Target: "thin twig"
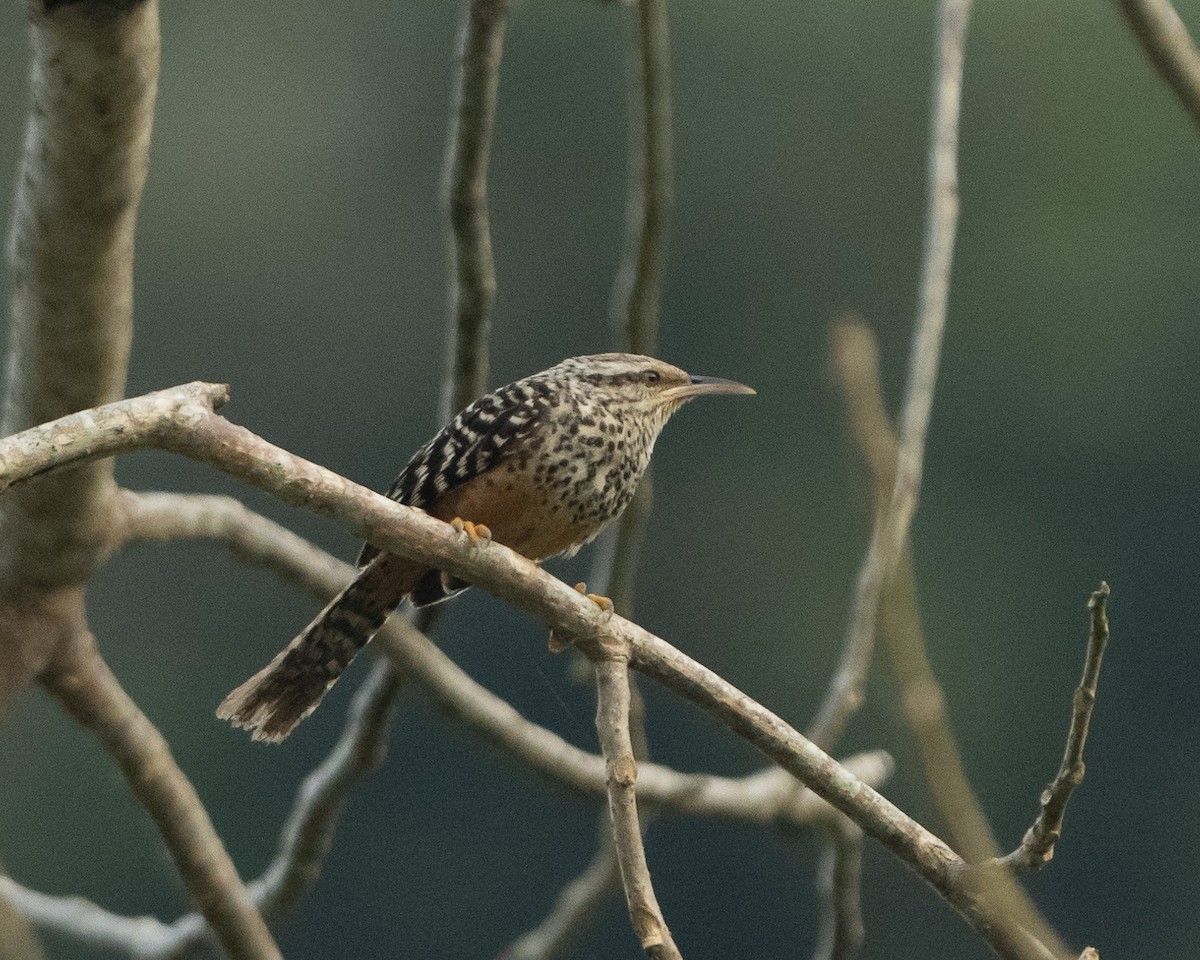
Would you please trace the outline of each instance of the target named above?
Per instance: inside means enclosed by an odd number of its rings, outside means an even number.
[[[1175,94],[1195,123],[1200,127],[1200,54],[1185,25],[1169,0],[1117,0],[1118,6],[1149,60]]]
[[[570,944],[576,941],[587,919],[592,917],[620,880],[619,868],[610,829],[605,822],[592,862],[563,888],[552,909],[537,926],[522,934],[499,955],[497,960],[549,960],[563,955]]]
[[[608,801],[617,858],[632,924],[643,950],[651,960],[682,960],[664,919],[654,892],[646,859],[636,800],[637,767],[629,731],[629,664],[627,652],[610,653],[594,661],[597,689],[596,731],[606,760]]]
[[[90,455],[98,457],[141,446],[158,446],[215,467],[285,501],[333,519],[354,534],[389,551],[422,562],[474,584],[537,618],[546,627],[590,643],[606,638],[630,643],[631,665],[700,705],[813,789],[915,869],[1005,957],[1047,956],[1046,950],[1027,934],[997,930],[980,910],[975,893],[962,877],[961,860],[943,843],[777,717],[719,677],[662,640],[619,616],[607,617],[595,603],[498,542],[481,551],[462,540],[451,526],[364,488],[292,454],[217,416],[209,407],[196,402],[184,406],[173,430],[164,427],[164,407],[179,406],[179,393],[168,391],[90,411]],[[79,458],[82,441],[71,437],[60,451],[43,442],[61,428],[61,420],[0,441],[0,458],[10,481],[45,469],[68,457]],[[113,431],[115,421],[125,430]]]
[[[880,627],[900,689],[901,706],[915,737],[929,789],[948,826],[957,849],[970,864],[990,864],[1000,855],[991,828],[967,777],[946,710],[944,695],[930,665],[920,620],[911,552],[906,542],[897,569],[885,588],[880,614]],[[871,480],[873,510],[878,514],[886,505],[892,490],[898,441],[883,406],[880,385],[878,348],[871,330],[857,317],[844,316],[831,327],[831,369],[843,397],[851,433]],[[994,915],[1010,917],[1062,955],[1062,945],[1026,893],[1005,870],[978,871],[979,890],[985,890]]]
[[[863,833],[855,824],[843,817],[838,817],[822,830],[823,838],[816,884],[820,902],[820,929],[813,960],[848,960],[857,953],[864,939],[864,927],[861,904],[861,876],[863,845]]]
[[[487,340],[496,287],[487,202],[487,173],[496,108],[506,15],[506,0],[467,0],[460,36],[456,98],[448,141],[445,171],[452,239],[451,249],[452,271],[449,363],[444,411],[451,416],[486,391],[488,364]]]
[[[964,769],[959,748],[946,711],[944,694],[930,664],[919,612],[911,552],[906,543],[895,572],[885,588],[880,610],[880,631],[899,685],[900,703],[919,750],[925,778],[933,797],[947,824],[954,846],[969,863],[981,863],[996,857],[1000,850]],[[851,436],[868,474],[876,523],[889,500],[894,484],[898,440],[883,405],[877,341],[861,318],[847,315],[836,320],[830,327],[830,371],[842,397]]]
[[[939,29],[928,169],[928,204],[916,323],[904,404],[896,474],[890,505],[874,527],[871,542],[859,574],[841,662],[808,734],[820,746],[832,745],[862,701],[864,685],[871,660],[880,601],[885,586],[896,567],[916,509],[920,488],[926,435],[930,419],[946,316],[958,207],[956,159],[966,33],[971,0],[942,0],[939,9]]]
[[[625,250],[614,283],[610,313],[619,350],[656,356],[658,319],[667,237],[667,219],[672,190],[672,159],[669,51],[666,0],[644,0],[638,7],[633,59],[638,67],[630,70],[628,158]],[[614,889],[619,879],[610,835],[601,830],[600,846],[588,867],[563,890],[550,914],[533,930],[519,938],[505,954],[548,959],[569,934],[577,937],[608,889]],[[653,482],[648,471],[613,533],[597,552],[589,582],[595,591],[608,595],[622,615],[632,617],[637,561],[653,501]],[[650,758],[643,697],[630,677],[630,734],[636,759],[642,763]]]
[[[648,354],[655,353],[662,280],[665,265],[668,219],[673,192],[669,35],[666,0],[644,0],[636,5],[638,19],[635,82],[631,85],[626,213],[626,240],[624,253],[615,280],[610,311],[611,323],[631,353]]]
[[[263,914],[272,917],[284,914],[315,884],[330,848],[342,808],[351,790],[383,761],[393,708],[401,683],[390,662],[378,659],[351,703],[343,732],[329,754],[303,781],[281,833],[278,853],[263,874],[247,887]],[[152,950],[144,948],[135,951],[140,960],[175,960],[189,955],[211,939],[211,929],[199,913],[190,913],[163,927],[161,943]]]
[[[1107,583],[1103,581],[1088,601],[1091,626],[1082,677],[1073,697],[1072,717],[1063,758],[1057,774],[1041,795],[1041,811],[1016,850],[1001,859],[1003,865],[1020,870],[1040,869],[1053,858],[1056,843],[1061,835],[1066,806],[1073,791],[1082,781],[1084,774],[1083,754],[1096,697],[1098,678],[1109,635],[1107,601],[1110,591]]]
[[[191,783],[177,766],[162,735],[130,699],[99,654],[92,635],[82,628],[61,650],[42,681],[80,725],[94,733],[121,768],[134,794],[152,817],[192,897],[199,906],[225,951],[235,960],[282,960],[260,912],[242,883]]]

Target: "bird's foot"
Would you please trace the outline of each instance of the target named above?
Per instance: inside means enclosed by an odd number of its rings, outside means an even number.
[[[492,540],[492,534],[490,528],[481,523],[474,523],[456,516],[451,522],[451,526],[460,534],[465,534],[472,545],[488,545]]]
[[[586,583],[580,582],[575,585],[574,589],[595,603],[605,615],[606,621],[613,616],[615,608],[612,600],[606,596],[587,592]],[[560,652],[573,644],[573,638],[551,629],[548,641],[549,650],[555,653]]]
[[[615,609],[614,602],[607,596],[587,592],[586,582],[580,582],[575,585],[574,589],[578,592],[594,602],[606,615],[606,621],[613,616]]]

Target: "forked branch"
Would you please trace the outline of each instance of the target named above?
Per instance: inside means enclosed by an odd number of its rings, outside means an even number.
[[[0,442],[0,467],[10,482],[88,455],[96,458],[140,446],[157,446],[213,466],[290,503],[332,518],[354,534],[386,550],[426,563],[478,586],[536,617],[545,626],[585,640],[611,639],[629,647],[631,665],[703,707],[831,803],[916,870],[992,944],[1008,957],[1045,956],[1027,933],[998,931],[980,908],[975,891],[962,881],[961,861],[950,848],[778,718],[736,688],[657,637],[619,616],[607,617],[595,604],[523,557],[497,543],[483,551],[472,549],[450,526],[357,485],[325,469],[293,455],[214,414],[210,400],[223,396],[221,389],[194,384],[177,392],[168,391],[110,405],[67,420],[89,439],[65,434],[62,422],[39,427]],[[167,408],[176,412],[174,429],[168,428]],[[63,441],[61,448],[47,442],[56,432]]]

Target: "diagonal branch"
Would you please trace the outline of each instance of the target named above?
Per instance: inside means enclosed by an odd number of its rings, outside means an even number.
[[[587,641],[609,638],[630,644],[631,665],[701,706],[806,784],[916,870],[1005,957],[1046,957],[1047,951],[1025,932],[1001,930],[991,923],[962,874],[962,861],[942,842],[765,708],[661,639],[621,617],[606,617],[596,604],[500,543],[480,551],[462,540],[450,526],[357,485],[325,469],[293,455],[214,414],[210,407],[195,401],[184,405],[174,432],[163,426],[163,407],[179,403],[179,394],[168,391],[90,411],[90,448],[95,458],[140,446],[157,446],[216,467],[287,502],[334,519],[354,534],[389,551],[430,565],[478,586],[538,619],[544,626]],[[62,427],[51,423],[0,442],[0,463],[6,466],[9,479],[17,479],[79,454],[80,441],[67,440],[64,454],[45,445],[45,438]],[[110,430],[114,421],[125,427],[120,433]]]
[[[247,888],[264,915],[275,917],[286,912],[315,884],[333,841],[334,833],[347,796],[354,787],[379,766],[385,756],[393,709],[402,683],[389,661],[378,660],[352,700],[344,729],[331,752],[302,782],[292,809],[284,825],[277,854],[262,875]],[[165,960],[186,956],[208,938],[208,926],[197,912],[180,918],[168,928],[172,940],[162,949],[146,956]]]
[[[94,638],[82,625],[73,638],[64,643],[42,681],[80,725],[94,733],[120,766],[134,794],[152,817],[194,901],[199,905],[222,946],[234,960],[282,960],[259,911],[238,876],[193,787],[175,763],[165,739],[125,693],[96,648]]]
[[[1147,57],[1196,124],[1200,127],[1200,54],[1185,25],[1169,0],[1117,0],[1117,4]]]
[[[1096,697],[1098,679],[1103,656],[1109,637],[1107,602],[1110,591],[1107,583],[1103,582],[1088,600],[1091,626],[1082,677],[1074,694],[1072,717],[1063,758],[1058,772],[1041,796],[1041,811],[1016,850],[1001,859],[1001,864],[1019,870],[1040,869],[1053,858],[1055,845],[1061,834],[1066,807],[1072,792],[1082,781],[1084,774],[1083,754]]]
[[[939,27],[928,167],[928,207],[915,330],[903,411],[895,481],[888,509],[878,518],[857,582],[853,607],[840,665],[808,736],[819,745],[830,747],[860,704],[873,649],[880,602],[886,584],[895,570],[916,509],[922,476],[925,440],[930,420],[948,304],[950,276],[958,214],[957,171],[958,125],[960,111],[966,30],[972,0],[942,0],[939,9]]]
[[[510,755],[564,786],[588,793],[602,793],[606,790],[604,758],[573,746],[558,735],[526,719],[507,702],[473,680],[405,618],[393,617],[380,633],[379,646],[404,676],[426,691],[446,713]],[[123,492],[126,541],[198,539],[218,541],[242,562],[265,568],[323,602],[339,592],[354,575],[354,567],[336,559],[295,534],[226,496]],[[641,802],[684,814],[759,823],[779,822],[802,827],[828,818],[833,811],[809,791],[794,792],[794,779],[772,768],[741,778],[683,773],[654,763],[643,763],[639,772],[638,795]],[[891,775],[892,762],[888,754],[878,751],[852,756],[843,763],[858,778],[876,787]]]
[[[964,769],[961,754],[946,711],[945,696],[930,663],[920,618],[911,552],[906,543],[895,573],[885,589],[880,612],[881,633],[899,686],[900,703],[917,744],[928,787],[947,824],[953,843],[968,862],[977,863],[995,858],[1000,850]],[[893,490],[898,441],[882,401],[878,345],[870,328],[858,317],[847,315],[836,320],[830,327],[830,371],[842,398],[850,433],[869,478],[873,511],[877,521]]]

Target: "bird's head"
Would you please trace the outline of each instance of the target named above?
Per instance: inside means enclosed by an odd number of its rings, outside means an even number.
[[[755,394],[753,389],[737,382],[714,377],[691,375],[679,368],[651,357],[621,353],[602,354],[569,358],[547,372],[573,382],[583,393],[591,395],[607,406],[618,406],[658,417],[663,421],[686,401],[705,394]]]

